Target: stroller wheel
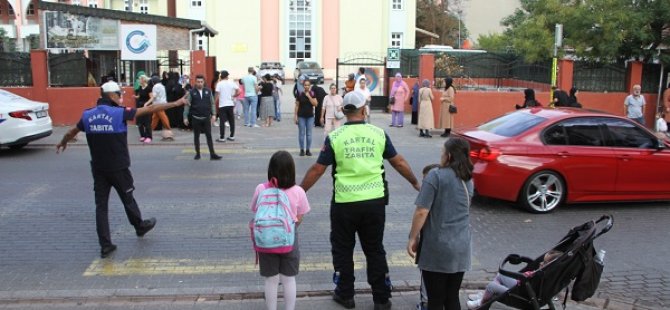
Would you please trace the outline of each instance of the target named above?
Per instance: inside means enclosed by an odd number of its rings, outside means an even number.
[[[532,175],[525,183],[520,194],[519,201],[526,209],[533,213],[547,213],[552,211],[564,201],[566,193],[566,189],[565,184],[561,176],[554,172],[550,171],[541,171]]]

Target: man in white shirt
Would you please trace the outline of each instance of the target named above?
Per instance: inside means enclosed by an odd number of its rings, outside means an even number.
[[[632,89],[632,94],[626,97],[624,104],[626,112],[626,116],[644,126],[645,124],[644,118],[645,104],[646,104],[645,99],[641,94],[641,85],[634,85]]]
[[[159,77],[154,75],[151,80],[153,85],[152,87],[151,98],[145,105],[146,106],[153,104],[163,104],[167,103],[166,90]],[[173,140],[174,135],[171,130],[169,120],[164,110],[158,111],[160,112],[153,113],[152,118],[151,126],[154,131],[160,119],[163,129],[161,133],[163,140]]]
[[[238,84],[228,79],[229,75],[229,71],[222,70],[220,74],[220,80],[217,84],[215,89],[216,97],[215,101],[218,103],[218,110],[220,125],[219,127],[220,131],[220,137],[215,140],[218,142],[226,142],[226,140],[234,141],[235,139],[235,124],[234,107],[235,105],[234,98],[238,96],[240,91]],[[228,122],[230,127],[230,136],[226,139],[225,136],[225,130],[226,126],[224,126],[225,122]]]

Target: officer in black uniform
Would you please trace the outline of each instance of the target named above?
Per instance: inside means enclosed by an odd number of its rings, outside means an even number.
[[[203,75],[196,75],[195,88],[190,90],[186,97],[189,104],[185,105],[183,116],[183,122],[187,127],[189,124],[189,113],[192,118],[192,125],[194,136],[194,145],[196,153],[194,159],[197,160],[201,159],[200,152],[200,135],[203,131],[205,133],[211,160],[220,160],[222,157],[216,154],[213,145],[211,129],[212,123],[216,121],[216,117],[217,109],[215,104],[214,97],[210,89],[204,87],[205,83]]]
[[[156,218],[143,220],[137,204],[133,196],[134,187],[131,173],[129,169],[130,163],[127,141],[127,121],[145,115],[179,106],[185,103],[184,98],[167,104],[155,105],[139,108],[126,107],[120,106],[122,94],[121,89],[115,81],[109,81],[101,86],[101,97],[97,102],[97,106],[85,111],[76,126],[71,128],[57,145],[57,154],[67,149],[67,142],[73,139],[79,131],[85,131],[91,156],[91,163],[94,187],[96,210],[96,226],[103,259],[116,250],[116,246],[112,244],[108,216],[108,200],[111,187],[115,189],[124,206],[129,222],[135,227],[137,237],[142,237],[156,225]]]

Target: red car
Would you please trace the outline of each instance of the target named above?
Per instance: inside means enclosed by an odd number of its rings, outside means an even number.
[[[475,189],[479,195],[509,201],[517,201],[531,212],[538,213],[550,212],[563,203],[617,201],[670,200],[670,143],[657,137],[654,133],[628,119],[596,111],[568,108],[551,109],[533,108],[509,113],[474,128],[461,131],[455,134],[469,141],[471,146],[471,158],[474,164],[474,177]]]

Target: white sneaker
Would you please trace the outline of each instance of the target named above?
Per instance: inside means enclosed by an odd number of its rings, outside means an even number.
[[[215,127],[219,127],[219,126],[218,122],[214,122],[213,125]]]
[[[230,127],[230,125],[228,121],[225,122],[225,127]]]
[[[468,300],[472,301],[475,300],[482,299],[483,297],[483,292],[481,291],[478,292],[470,294],[468,294]]]
[[[216,142],[220,142],[225,143],[226,141],[226,139],[218,138],[217,137]]]
[[[262,127],[256,124],[255,124],[252,126],[250,127],[257,128]]]
[[[481,305],[481,299],[479,299],[475,300],[467,301],[466,304],[468,309],[476,309],[480,307]]]

